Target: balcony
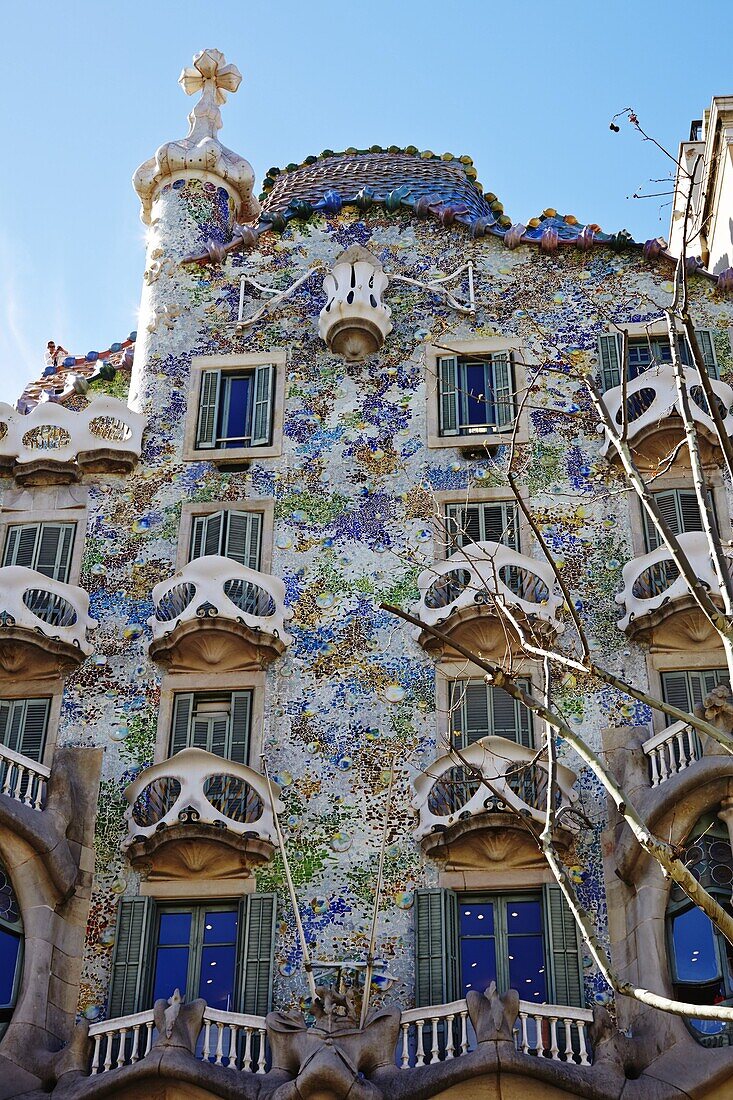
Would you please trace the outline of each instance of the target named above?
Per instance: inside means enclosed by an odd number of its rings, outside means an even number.
[[[675,775],[683,771],[702,758],[703,752],[699,737],[696,731],[683,721],[677,721],[643,743],[642,748],[649,762],[651,787],[659,786]]]
[[[241,878],[270,860],[277,843],[272,807],[266,780],[250,768],[197,748],[187,748],[167,760],[144,770],[124,791],[129,805],[125,813],[128,831],[122,846],[134,868],[140,870],[150,880],[172,880],[198,876],[213,879]],[[273,789],[275,813],[283,809],[276,785]]]
[[[174,671],[238,671],[264,667],[283,653],[292,640],[283,623],[293,615],[285,606],[285,588],[281,579],[248,568],[226,557],[211,555],[192,560],[172,578],[155,586],[152,593],[156,611],[149,621],[154,633],[149,655]]]
[[[662,363],[628,382],[626,399],[628,427],[628,441],[638,463],[649,468],[656,467],[684,438],[683,424],[672,364]],[[683,371],[690,400],[690,409],[697,428],[703,461],[709,465],[719,460],[719,447],[713,421],[709,414],[707,401],[701,387],[698,371],[685,367]],[[716,396],[727,434],[733,437],[733,389],[723,382],[711,378],[710,384]],[[622,386],[607,390],[603,397],[604,404],[613,422],[621,428],[623,399]],[[617,454],[610,440],[606,437],[600,454],[613,460]]]
[[[50,777],[50,769],[35,761],[0,744],[0,794],[5,796],[39,811],[43,810],[45,803],[47,784]]]
[[[0,471],[14,476],[17,483],[22,485],[67,484],[78,481],[83,473],[126,473],[133,469],[140,457],[144,417],[130,410],[121,400],[104,395],[93,397],[85,409],[76,411],[55,402],[40,402],[25,416],[9,405],[0,402]]]
[[[633,640],[642,640],[657,648],[668,650],[689,652],[690,647],[714,646],[720,643],[718,637],[701,614],[684,578],[680,573],[666,546],[661,546],[647,554],[633,559],[623,569],[622,591],[616,596],[616,601],[625,611],[617,626]],[[703,532],[688,532],[678,536],[679,545],[688,558],[697,577],[709,591],[714,593],[718,588],[707,539]],[[733,551],[725,551],[727,559],[733,566]]]
[[[43,678],[60,675],[82,664],[94,651],[88,640],[90,631],[98,624],[89,617],[89,596],[83,589],[51,579],[36,571],[19,566],[0,567],[0,679]]]
[[[418,580],[421,597],[417,612],[422,621],[439,629],[449,637],[483,655],[503,655],[507,648],[519,648],[517,632],[502,610],[505,606],[529,638],[539,641],[560,634],[564,625],[556,618],[563,599],[554,592],[554,579],[551,567],[545,562],[534,560],[503,544],[485,541],[463,546],[447,560],[438,561],[422,572]],[[418,640],[428,652],[444,656],[452,655],[451,650],[424,630]]]
[[[547,764],[532,750],[502,737],[486,736],[459,752],[451,751],[434,761],[414,782],[415,794],[412,805],[418,816],[415,834],[425,853],[433,858],[448,861],[454,870],[478,869],[499,858],[516,866],[541,865],[544,861],[533,841],[525,847],[520,834],[526,835],[525,822],[534,822],[540,830],[544,824],[547,795]],[[557,765],[557,811],[561,841],[570,842],[572,829],[567,821],[563,821],[563,812],[572,808],[578,797],[574,787],[576,776],[568,767]],[[487,779],[484,783],[477,775],[478,770]]]

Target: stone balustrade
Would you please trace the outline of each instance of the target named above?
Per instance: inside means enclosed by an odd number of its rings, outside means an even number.
[[[671,415],[682,416],[672,364],[661,363],[628,382],[626,390],[627,424],[627,437],[632,447],[644,434],[667,429]],[[698,370],[684,366],[683,372],[691,413],[698,429],[702,429],[711,439],[715,439],[715,429],[701,385]],[[733,436],[733,389],[721,380],[710,379],[710,384],[719,404],[725,430],[729,436]],[[623,418],[623,386],[617,386],[603,394],[603,402],[614,424],[621,429]],[[598,428],[606,437],[601,449],[601,455],[614,457],[615,449],[604,428]],[[677,432],[681,436],[683,426],[679,420]]]
[[[531,818],[541,826],[544,822],[547,793],[547,766],[545,761],[536,758],[537,752],[502,737],[486,736],[460,752],[451,751],[440,757],[414,780],[415,796],[411,804],[419,816],[415,836],[420,840],[438,830],[442,831],[454,824],[493,811],[512,813],[523,819]],[[577,777],[568,767],[557,765],[557,809],[571,807],[579,797],[573,786]],[[488,779],[483,783],[478,776],[479,772]]]
[[[179,825],[215,826],[220,832],[224,829],[234,834],[254,836],[270,845],[275,845],[277,841],[271,801],[266,779],[250,768],[197,748],[187,748],[165,761],[145,769],[126,788],[125,795],[129,805],[125,812],[128,834],[123,843],[124,850],[140,841],[165,831],[169,832]],[[274,812],[281,812],[284,806],[278,796],[279,788],[273,783]]]
[[[293,639],[285,630],[285,621],[293,616],[285,604],[285,588],[282,579],[246,567],[229,558],[217,555],[208,555],[192,560],[171,578],[155,586],[152,593],[155,611],[149,622],[153,633],[150,655],[166,664],[196,668],[208,664],[216,664],[219,670],[231,670],[253,664],[262,665],[282,654]],[[220,632],[226,636],[218,648],[201,635],[213,636]]]
[[[683,721],[678,721],[644,742],[642,748],[649,760],[651,785],[656,788],[674,775],[684,770],[702,757],[702,748],[696,731]]]
[[[690,602],[690,591],[687,582],[680,573],[667,547],[662,545],[649,553],[635,558],[624,566],[622,576],[622,590],[616,597],[616,601],[624,610],[624,615],[618,622],[618,627],[633,636],[645,627],[645,618],[662,609],[665,617],[674,612],[676,600]],[[714,593],[718,590],[718,582],[714,570],[708,541],[704,532],[688,532],[678,536],[679,545],[689,561],[699,581]],[[733,567],[733,550],[724,550],[729,565]]]
[[[463,1056],[476,1048],[476,1038],[470,1023],[466,1001],[462,999],[445,1005],[429,1006],[403,1011],[401,1015],[401,1040],[397,1054],[397,1065],[406,1070]],[[590,1065],[590,1046],[586,1030],[593,1019],[593,1010],[552,1004],[538,1004],[519,1000],[518,1016],[513,1031],[516,1050],[525,1054],[583,1065]]]
[[[44,807],[47,783],[50,776],[50,769],[35,761],[0,744],[0,793],[35,809],[41,811]]]
[[[85,409],[75,410],[55,402],[39,402],[28,414],[22,414],[8,404],[0,403],[0,467],[13,472],[17,481],[24,484],[33,484],[48,481],[74,482],[83,472],[129,472],[140,458],[144,417],[128,408],[124,402],[107,395],[94,395]]]
[[[97,622],[89,617],[89,596],[82,588],[51,579],[36,571],[20,566],[0,566],[0,639],[4,644],[0,653],[0,668],[11,675],[48,675],[50,665],[58,672],[80,665],[94,650],[88,639]]]

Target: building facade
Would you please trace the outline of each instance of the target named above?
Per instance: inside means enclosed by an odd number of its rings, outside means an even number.
[[[661,512],[708,589],[715,588],[672,375],[678,356],[686,373],[711,501],[725,549],[732,536],[724,454],[696,375],[700,366],[682,333],[673,349],[662,311],[673,289],[674,259],[660,242],[637,243],[551,210],[521,226],[478,184],[471,159],[398,148],[328,152],[268,173],[258,200],[251,165],[219,142],[220,106],[241,78],[217,50],[203,51],[180,81],[196,98],[187,138],[164,145],[134,176],[148,235],[139,331],[104,352],[69,358],[1,412],[0,795],[2,1096],[377,1097],[726,1097],[732,1068],[730,1023],[670,1015],[613,993],[595,965],[538,843],[548,788],[541,719],[486,676],[481,660],[501,665],[533,696],[542,688],[542,660],[521,637],[562,649],[573,627],[567,601],[537,540],[545,538],[600,665],[687,715],[697,706],[725,734],[731,732],[727,658],[635,495],[629,492],[584,380],[594,378],[612,424],[627,401],[627,441]],[[733,964],[724,938],[635,842],[591,769],[559,738],[556,845],[579,898],[623,980],[690,1004],[732,1004]],[[554,706],[608,764],[656,834],[670,840],[711,893],[730,905],[733,768],[721,744],[593,677],[567,671],[552,677]],[[727,437],[733,434],[731,273],[722,261],[689,264],[689,312]]]

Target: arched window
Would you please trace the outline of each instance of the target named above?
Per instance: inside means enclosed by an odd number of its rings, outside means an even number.
[[[675,997],[687,1003],[733,1005],[733,948],[702,911],[692,903],[677,885],[673,884],[667,911],[669,956]],[[709,813],[698,821],[686,843],[682,858],[697,879],[728,911],[732,911],[733,859],[728,831],[715,813]],[[696,1038],[705,1046],[728,1046],[733,1042],[733,1024],[692,1018],[687,1022]]]
[[[4,866],[0,862],[0,1036],[3,1034],[11,1017],[20,981],[23,941],[23,928],[19,905],[8,874]]]

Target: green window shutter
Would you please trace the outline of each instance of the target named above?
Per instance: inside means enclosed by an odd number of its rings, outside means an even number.
[[[459,434],[459,402],[458,379],[458,361],[456,356],[451,357],[442,357],[438,359],[439,430],[439,434],[445,436]]]
[[[603,393],[621,384],[621,363],[623,343],[620,333],[611,333],[599,335],[599,358],[600,366],[601,386]]]
[[[696,492],[693,490],[678,490],[679,511],[681,524],[681,533],[696,531],[700,531],[703,529],[701,512]]]
[[[11,724],[12,702],[7,700],[0,700],[0,744],[6,747],[10,747],[8,739],[10,731]]]
[[[18,752],[35,761],[41,762],[45,744],[50,704],[50,698],[32,698],[25,700],[19,700],[15,702],[22,715],[18,739],[15,747]]]
[[[715,349],[713,335],[713,331],[708,329],[696,329],[695,334],[705,367],[710,378],[719,379],[719,371]]]
[[[503,737],[529,747],[529,726],[527,709],[501,688],[489,687],[492,716],[492,731],[494,735]],[[520,685],[526,688],[526,682]]]
[[[456,685],[460,704],[456,712],[456,729],[460,731],[462,735],[461,740],[462,746],[466,747],[492,732],[489,696],[489,688],[484,681],[480,680],[460,682]]]
[[[196,447],[201,449],[206,448],[214,448],[216,444],[216,435],[221,377],[221,371],[203,371],[202,374],[196,440]]]
[[[661,675],[663,701],[676,707],[685,712],[690,712],[692,704],[690,693],[690,687],[687,675],[683,670],[679,672],[666,672]],[[668,716],[664,716],[667,725],[671,724],[676,720]]]
[[[221,554],[223,543],[224,511],[208,515],[195,517],[192,532],[192,536],[190,560],[203,556]]]
[[[677,494],[673,489],[653,494],[654,500],[662,517],[670,528],[673,534],[678,535],[681,531]],[[643,514],[646,546],[648,553],[662,544],[661,538],[652,520],[644,509]]]
[[[192,561],[202,556],[206,529],[207,517],[203,516],[195,516],[192,523],[190,547],[189,550],[189,561]]]
[[[492,380],[495,405],[496,426],[498,430],[510,427],[514,423],[515,415],[515,398],[513,376],[513,362],[510,356],[505,354],[491,356]]]
[[[203,717],[199,718],[194,716],[190,724],[189,741],[189,746],[207,751],[210,751],[211,735],[211,727],[212,723],[208,717]]]
[[[174,696],[174,703],[170,745],[170,756],[189,746],[190,729],[193,704],[193,693],[179,693]]]
[[[224,555],[229,558],[249,568],[257,570],[260,564],[260,554],[262,514],[254,512],[245,512],[229,511],[228,516],[228,525]]]
[[[265,1016],[271,1009],[277,901],[276,894],[249,894],[243,900],[240,927],[244,925],[242,957],[242,1013]]]
[[[31,569],[35,569],[37,543],[40,533],[41,524],[24,524],[10,527],[8,533],[5,550],[4,565],[11,565],[20,566]]]
[[[230,755],[228,751],[229,747],[229,731],[230,723],[228,718],[212,718],[209,723],[208,738],[208,742],[205,746],[209,752],[226,759]]]
[[[481,540],[480,510],[478,505],[460,505],[450,504],[446,506],[445,521],[448,557],[456,548]]]
[[[416,996],[416,1006],[420,1006],[449,1003],[456,998],[458,985],[458,906],[456,894],[447,889],[420,889],[415,892]]]
[[[492,541],[518,549],[518,520],[516,506],[511,502],[484,502],[477,506],[479,511],[481,534],[481,540]]]
[[[70,524],[41,523],[37,542],[34,569],[48,577],[66,583],[68,579],[70,563],[71,548],[73,543],[74,526]]]
[[[5,746],[13,751],[21,752],[20,746],[24,720],[25,700],[13,700],[9,702],[10,711],[8,719]]]
[[[723,668],[704,670],[701,674],[703,691],[705,695],[709,694],[713,689],[721,684],[729,685],[730,679],[728,670]]]
[[[543,889],[543,904],[547,938],[551,1002],[562,1005],[584,1007],[581,952],[576,922],[565,900],[560,887],[555,884],[544,884]]]
[[[231,715],[230,758],[234,761],[245,765],[249,763],[251,717],[252,692],[248,691],[232,692]]]
[[[266,445],[270,443],[274,381],[274,367],[270,364],[255,367],[254,376],[254,385],[253,389],[251,446]]]
[[[152,899],[143,897],[123,898],[119,904],[115,944],[109,992],[107,1018],[112,1019],[141,1011],[144,992],[144,982],[148,967],[146,958],[147,936],[152,910]]]

